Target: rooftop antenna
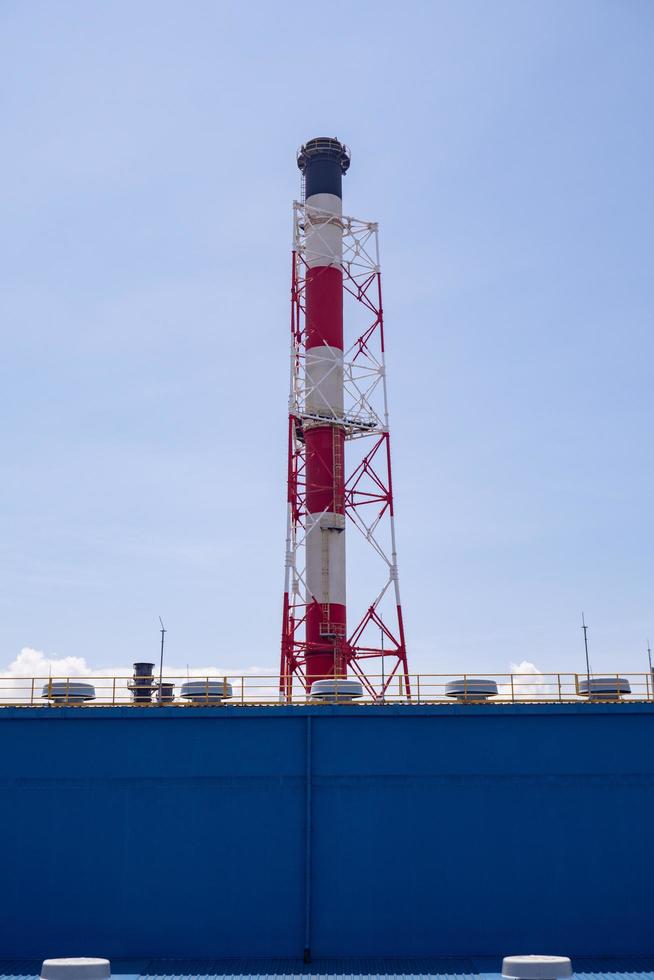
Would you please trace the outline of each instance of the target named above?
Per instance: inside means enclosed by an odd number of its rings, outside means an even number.
[[[162,677],[164,653],[165,635],[167,631],[164,626],[161,616],[159,616],[160,627],[161,636],[160,657],[159,687],[159,697],[160,703],[163,703],[162,684]]]
[[[590,694],[590,666],[588,646],[587,635],[588,627],[585,621],[584,614],[582,610],[582,628],[584,635],[584,639],[585,655],[587,672],[588,688]]]

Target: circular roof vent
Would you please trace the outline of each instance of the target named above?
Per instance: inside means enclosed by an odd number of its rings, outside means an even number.
[[[87,957],[69,958],[47,959],[43,962],[41,972],[41,980],[105,980],[111,976],[110,961],[106,959]]]
[[[464,701],[473,701],[484,700],[490,697],[497,695],[498,690],[496,681],[489,679],[477,678],[462,678],[445,683],[445,696]]]
[[[502,976],[514,980],[563,980],[572,976],[572,966],[569,957],[545,955],[532,955],[524,955],[503,957]]]
[[[311,699],[332,703],[347,703],[363,696],[363,686],[359,681],[342,678],[329,678],[314,681],[311,686],[310,695]]]
[[[46,698],[56,704],[81,704],[87,701],[95,699],[96,694],[94,685],[86,683],[70,681],[51,681],[43,685],[41,698]]]
[[[225,680],[202,680],[200,679],[183,683],[180,691],[181,697],[200,705],[205,704],[215,704],[232,697],[233,692],[232,685]]]
[[[617,676],[610,676],[608,677],[591,677],[589,681],[588,677],[580,678],[578,690],[580,695],[601,700],[615,700],[631,693],[631,688],[628,679]]]

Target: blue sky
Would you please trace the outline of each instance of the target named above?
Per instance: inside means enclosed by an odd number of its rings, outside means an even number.
[[[352,166],[344,184],[346,212],[380,221],[400,568],[411,668],[428,671],[501,671],[526,658],[545,670],[583,669],[580,611],[587,613],[594,669],[645,669],[645,637],[654,635],[652,547],[652,415],[654,8],[649,2],[446,2],[293,4],[62,0],[58,3],[0,2],[0,68],[3,144],[0,221],[2,459],[0,667],[27,645],[53,658],[82,657],[94,668],[156,657],[159,613],[167,620],[170,663],[277,667],[283,566],[290,204],[299,191],[294,150],[313,135],[337,135],[352,148]]]

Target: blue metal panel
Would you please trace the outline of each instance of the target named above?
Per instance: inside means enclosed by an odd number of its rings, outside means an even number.
[[[654,754],[650,751],[654,705],[568,705],[175,709],[5,709],[0,712],[0,825],[5,843],[0,894],[1,952],[7,956],[105,955],[111,957],[300,957],[309,934],[313,956],[496,956],[486,974],[497,973],[499,954],[524,951],[617,955],[654,953],[650,895],[654,847]],[[307,785],[307,716],[312,718],[311,784]],[[311,804],[310,841],[305,831],[309,800]],[[293,959],[293,975],[306,973]]]
[[[308,965],[296,959],[179,960],[134,962],[117,960],[112,962],[112,977],[122,980],[229,980],[246,977],[255,980],[298,980],[302,977],[312,976],[342,980],[415,980],[428,977],[437,980],[500,980],[501,960],[412,958],[400,959],[320,959]],[[654,959],[580,959],[573,963],[575,977],[579,980],[654,980]],[[0,961],[0,980],[39,980],[40,961]]]
[[[317,976],[339,980],[371,980],[384,976],[390,980],[395,977],[411,980],[421,977],[441,978],[445,980],[477,980],[477,975],[472,964],[465,960],[400,960],[356,959],[352,960],[326,959],[307,964],[299,960],[262,960],[241,959],[232,961],[197,962],[164,964],[157,962],[148,964],[143,980],[217,980],[224,978],[251,977],[260,980],[293,980],[307,976]]]
[[[383,976],[389,980],[417,980],[426,976],[438,980],[478,980],[478,975],[472,962],[465,960],[383,960],[373,959],[339,960],[320,960],[308,965],[297,959],[235,959],[229,960],[187,961],[183,960],[138,962],[112,961],[112,977],[122,980],[227,980],[238,977],[256,978],[256,980],[295,980],[309,975],[342,980],[374,980]],[[0,962],[0,980],[38,980],[41,961]]]

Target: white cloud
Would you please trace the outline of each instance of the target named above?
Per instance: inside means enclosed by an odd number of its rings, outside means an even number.
[[[511,683],[498,685],[499,693],[506,697],[513,697],[518,700],[551,699],[556,693],[556,684],[552,675],[546,675],[532,662],[524,660],[519,663],[511,663],[509,667],[509,673],[514,676]]]
[[[23,647],[17,657],[4,669],[0,671],[0,703],[42,703],[41,696],[43,685],[47,683],[49,678],[63,680],[76,678],[87,680],[96,687],[96,701],[110,700],[131,703],[131,696],[126,684],[133,673],[133,665],[110,667],[92,668],[84,657],[50,657],[44,652],[28,647]],[[215,665],[187,667],[164,666],[163,678],[175,682],[177,689],[187,678],[199,678],[213,680],[227,678],[232,685],[235,699],[276,701],[278,693],[276,673],[273,668],[255,665],[244,668],[232,668]],[[158,677],[158,666],[153,673]]]

